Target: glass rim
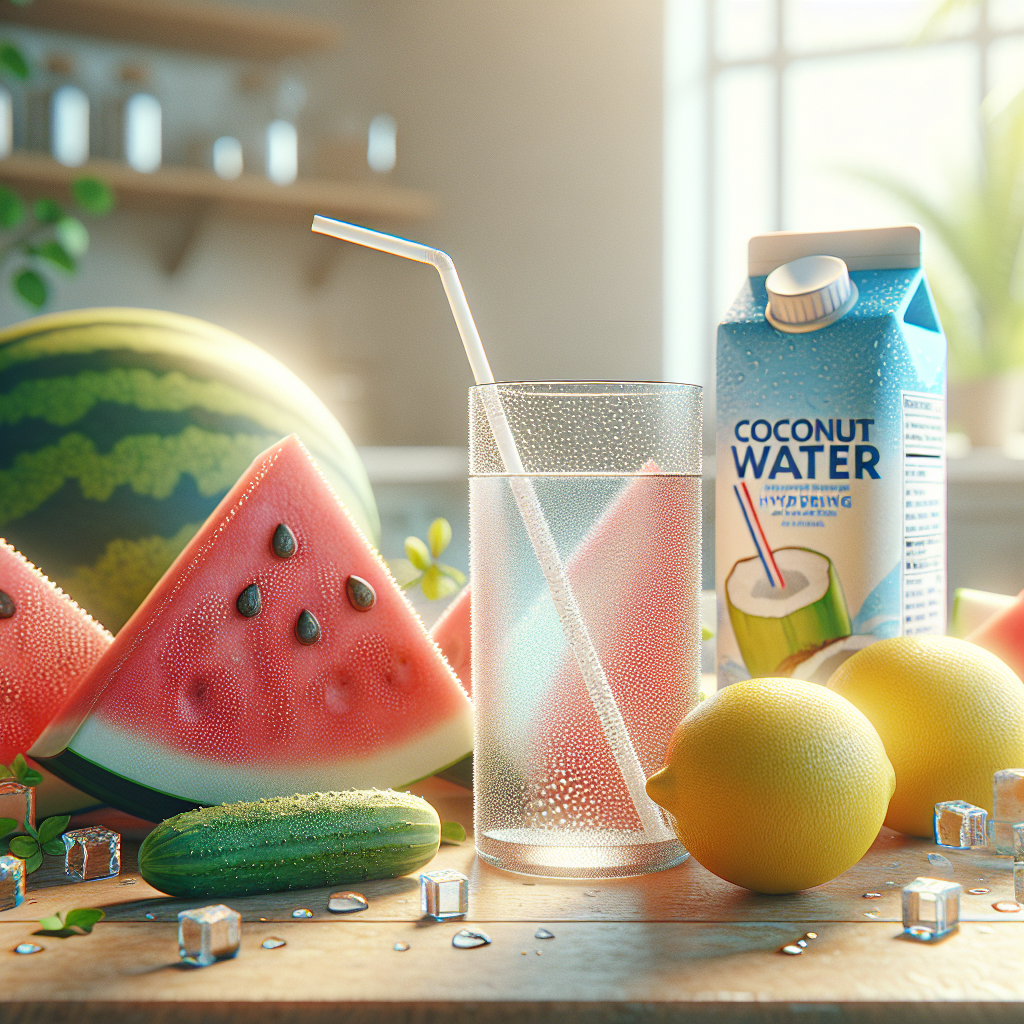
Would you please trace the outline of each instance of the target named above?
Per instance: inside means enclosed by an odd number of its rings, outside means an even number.
[[[539,380],[497,381],[486,384],[474,384],[469,387],[470,392],[491,388],[524,388],[528,387],[569,388],[594,388],[602,386],[618,386],[626,388],[631,387],[659,390],[688,390],[696,392],[703,392],[704,386],[682,382],[666,381],[630,380],[562,380],[540,379]]]

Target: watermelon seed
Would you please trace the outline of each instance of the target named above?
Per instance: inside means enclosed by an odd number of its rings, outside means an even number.
[[[15,612],[15,605],[13,600],[7,593],[0,590],[0,619],[7,619],[12,617]]]
[[[297,542],[293,533],[286,524],[280,523],[276,528],[272,538],[272,551],[278,557],[285,559],[292,557],[297,551]]]
[[[247,618],[256,617],[262,610],[261,594],[258,585],[254,583],[243,589],[236,602],[236,607],[240,614]]]
[[[320,639],[321,633],[319,622],[313,614],[304,608],[298,618],[295,628],[295,634],[300,643],[307,645],[315,644]]]
[[[376,601],[376,595],[374,589],[367,581],[356,575],[350,575],[347,580],[346,587],[349,601],[356,610],[363,611],[369,611],[374,605]]]

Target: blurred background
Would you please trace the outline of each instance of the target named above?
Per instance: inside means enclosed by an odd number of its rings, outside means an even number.
[[[156,307],[212,320],[262,345],[302,376],[335,412],[364,455],[382,514],[385,556],[399,555],[403,538],[445,514],[455,531],[447,560],[466,569],[466,388],[472,381],[439,281],[431,269],[310,234],[313,212],[350,219],[442,247],[454,257],[498,379],[670,379],[706,385],[708,454],[713,430],[714,326],[744,278],[747,237],[768,230],[842,228],[915,221],[925,226],[928,267],[950,339],[950,584],[1014,593],[1024,586],[1024,104],[1024,0],[281,0],[0,0],[0,184],[26,197],[61,193],[83,173],[108,183],[118,199],[112,213],[82,216],[90,246],[68,235],[69,261],[52,252],[25,259],[18,226],[4,230],[0,320],[9,325],[37,311],[108,305]],[[712,578],[713,487],[705,487],[705,586]]]

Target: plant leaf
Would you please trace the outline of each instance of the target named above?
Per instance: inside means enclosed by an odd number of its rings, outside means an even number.
[[[417,537],[410,536],[405,539],[404,548],[406,556],[415,568],[420,571],[426,571],[432,564],[430,553],[425,543]]]
[[[16,226],[24,219],[25,212],[24,205],[20,197],[12,190],[4,186],[0,186],[0,227],[9,228]]]
[[[74,217],[66,216],[59,219],[55,226],[55,233],[58,241],[65,250],[74,258],[79,258],[85,255],[89,246],[89,234],[87,229],[81,221]]]
[[[30,73],[28,65],[22,53],[11,43],[5,41],[0,43],[0,69],[8,72],[18,78],[24,80],[28,78]]]
[[[34,787],[39,785],[43,780],[42,774],[34,769],[27,768],[19,780],[24,785],[28,787]]]
[[[406,589],[418,582],[420,574],[408,559],[403,558],[387,559],[387,565],[392,575],[402,589]]]
[[[43,854],[38,848],[35,853],[25,859],[25,868],[26,874],[34,873],[42,865],[43,859]]]
[[[452,532],[450,524],[445,518],[439,517],[432,522],[428,530],[428,541],[431,553],[435,559],[439,557],[451,542]]]
[[[106,183],[99,179],[83,175],[72,183],[71,190],[75,200],[85,212],[95,215],[103,215],[109,213],[115,205],[114,193]]]
[[[61,931],[64,927],[64,923],[59,912],[51,916],[39,920],[39,924],[42,929],[48,931]]]
[[[441,823],[440,835],[442,843],[455,844],[460,844],[466,840],[467,834],[465,829],[460,823],[453,821],[445,821]]]
[[[52,856],[63,856],[66,852],[64,844],[61,839],[53,839],[46,842],[42,843],[43,852]]]
[[[17,828],[17,821],[14,819],[4,817],[0,819],[0,837],[2,837],[13,831]]]
[[[454,586],[441,572],[437,565],[431,565],[425,570],[421,584],[422,591],[429,600],[436,600],[445,595],[445,584],[448,583]]]
[[[12,284],[16,292],[26,303],[35,308],[40,308],[46,303],[48,292],[46,284],[39,274],[28,268],[24,268],[12,276]]]
[[[457,586],[462,587],[466,582],[466,575],[459,570],[449,565],[438,563],[439,570],[447,577],[454,581]]]
[[[60,205],[54,200],[44,196],[43,198],[37,199],[33,205],[33,215],[37,221],[46,224],[56,223],[63,215],[63,211]]]
[[[15,757],[11,764],[11,768],[16,778],[20,781],[22,776],[28,769],[27,762],[23,754],[19,753]]]
[[[76,262],[56,240],[50,240],[45,242],[35,250],[35,254],[45,259],[64,270],[74,272],[77,266]]]
[[[38,843],[32,836],[16,836],[10,840],[9,847],[11,853],[15,856],[26,860],[38,852]]]
[[[80,908],[67,911],[64,923],[65,927],[78,927],[87,933],[91,933],[93,926],[106,916],[104,910],[93,908]]]
[[[38,828],[38,837],[41,845],[59,836],[65,829],[70,821],[70,815],[60,815],[47,818]]]
[[[715,635],[712,630],[707,627],[702,625],[702,641],[706,641],[712,639]]]

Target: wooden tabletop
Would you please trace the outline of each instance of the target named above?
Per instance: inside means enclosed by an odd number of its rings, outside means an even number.
[[[65,885],[60,859],[52,858],[31,878],[25,904],[0,915],[0,1021],[147,1021],[344,1022],[521,1021],[800,1020],[999,1021],[1024,1018],[1024,912],[1000,913],[991,904],[1013,899],[1011,858],[945,850],[954,867],[943,871],[927,861],[936,846],[884,830],[863,860],[838,879],[805,893],[781,897],[758,896],[719,880],[692,860],[670,871],[624,880],[564,881],[509,875],[479,862],[471,844],[442,847],[430,868],[454,867],[470,877],[470,912],[465,921],[427,922],[420,918],[416,876],[349,886],[367,896],[369,910],[345,917],[327,912],[328,888],[225,900],[244,917],[239,956],[199,971],[179,964],[175,915],[182,909],[219,901],[168,899],[142,881],[136,870],[137,841],[125,842],[120,878]],[[904,939],[900,923],[900,887],[919,875],[954,878],[964,888],[959,932],[932,946]],[[63,939],[36,935],[38,918],[77,907],[103,907],[108,917],[89,935]],[[435,779],[415,789],[435,804],[443,817],[471,826],[471,798],[466,791]],[[494,941],[477,949],[455,949],[451,937],[463,926],[483,929]],[[818,933],[801,956],[785,956],[779,949],[810,931]],[[26,940],[45,947],[28,957],[10,952]],[[286,946],[268,951],[260,945],[268,937],[284,938]],[[553,940],[534,937],[539,925],[555,933]],[[312,910],[312,919],[293,919],[293,910]]]

